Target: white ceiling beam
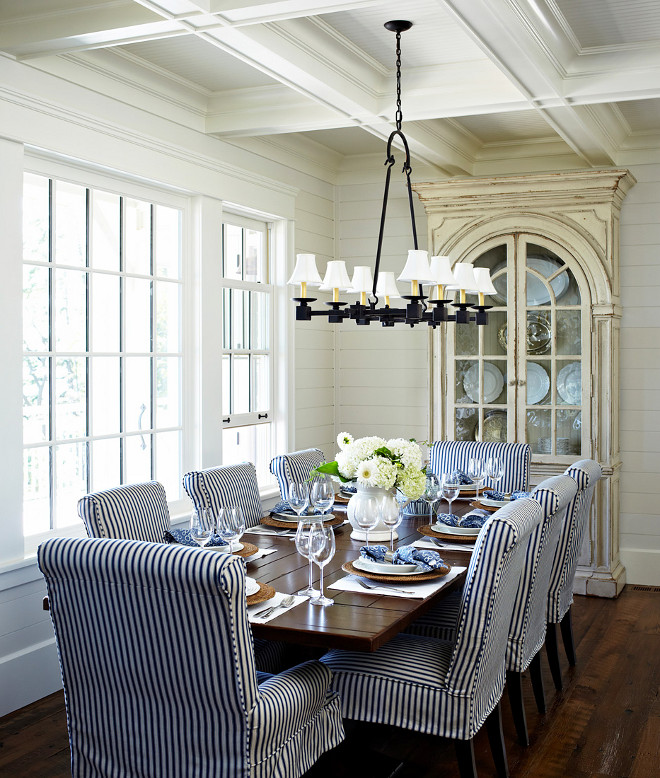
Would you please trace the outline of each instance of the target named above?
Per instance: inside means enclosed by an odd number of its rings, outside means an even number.
[[[206,12],[214,14],[231,24],[253,24],[286,19],[312,16],[349,10],[354,10],[381,4],[383,0],[263,0],[263,2],[254,2],[254,0],[196,0],[195,5]]]

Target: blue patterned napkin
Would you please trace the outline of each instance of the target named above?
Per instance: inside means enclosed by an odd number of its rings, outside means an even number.
[[[456,480],[460,485],[467,485],[474,484],[474,481],[463,471],[459,469],[455,469],[451,474],[452,480]]]
[[[505,493],[500,491],[492,490],[484,490],[483,495],[488,499],[499,501],[507,501],[511,498]]]
[[[190,529],[173,529],[169,531],[164,532],[164,541],[171,544],[180,544],[188,546],[199,547],[199,544],[192,538]],[[229,544],[219,535],[212,535],[206,546],[225,546]]]
[[[297,515],[295,511],[289,505],[288,501],[283,500],[279,502],[275,505],[271,511],[272,514],[280,513],[284,514]],[[302,516],[309,515],[322,515],[321,511],[315,508],[310,514],[310,509],[308,508],[305,513],[302,514]]]
[[[459,526],[462,528],[481,528],[492,514],[482,509],[477,509],[461,518]]]
[[[449,526],[455,527],[459,525],[460,521],[460,517],[454,514],[442,513],[437,514],[437,522]]]
[[[511,497],[511,501],[532,496],[532,492],[528,491],[518,490],[512,492]]]
[[[439,553],[431,550],[420,549],[410,545],[398,548],[394,553],[391,560],[392,564],[415,564],[420,568],[420,572],[428,572],[432,570],[446,566]],[[372,545],[368,547],[364,545],[360,550],[360,556],[365,559],[376,562],[383,563],[387,562],[388,547],[384,545]]]

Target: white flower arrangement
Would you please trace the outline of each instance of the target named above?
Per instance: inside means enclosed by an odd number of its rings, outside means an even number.
[[[424,492],[426,475],[422,465],[422,454],[419,446],[415,441],[399,438],[388,440],[374,436],[355,439],[348,432],[343,432],[336,438],[340,450],[336,456],[336,460],[319,466],[315,472],[329,474],[343,482],[354,481],[365,486],[378,487],[386,489],[397,488],[410,500],[417,500]]]

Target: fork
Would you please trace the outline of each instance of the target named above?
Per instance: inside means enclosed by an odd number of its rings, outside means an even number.
[[[286,595],[278,605],[272,606],[265,609],[252,614],[252,617],[265,618],[269,617],[273,613],[277,610],[281,608],[287,608],[294,603],[295,599],[294,595]]]
[[[363,588],[371,590],[376,589],[383,589],[394,592],[401,593],[409,595],[413,595],[417,592],[390,587],[389,585],[376,584],[368,583],[362,579],[356,578],[357,583],[363,587]]]

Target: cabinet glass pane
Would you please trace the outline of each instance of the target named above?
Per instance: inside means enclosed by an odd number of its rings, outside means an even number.
[[[556,446],[557,454],[579,454],[581,449],[581,411],[572,409],[559,409],[557,412],[556,427]]]
[[[507,412],[500,410],[491,410],[485,412],[482,431],[481,440],[485,442],[507,442]]]
[[[582,400],[581,385],[581,363],[577,361],[575,362],[569,362],[557,361],[557,405],[581,405]]]
[[[456,360],[455,365],[455,375],[456,379],[455,390],[455,402],[463,404],[474,403],[478,401],[479,393],[479,365],[478,361],[466,360]]]
[[[550,353],[552,342],[552,332],[551,328],[552,316],[551,312],[547,311],[527,311],[526,340],[526,353],[531,356],[536,356]]]
[[[527,441],[530,445],[533,453],[544,454],[550,454],[552,442],[551,437],[551,418],[552,412],[548,409],[529,409],[526,414],[527,420],[526,428],[527,436]]]
[[[477,436],[478,426],[478,410],[467,408],[457,408],[455,422],[455,440],[475,440]]]
[[[556,342],[557,355],[579,355],[582,353],[581,342],[581,310],[563,310],[559,309],[556,313],[556,327],[557,331]]]
[[[483,364],[483,402],[487,404],[506,404],[507,400],[506,381],[506,360],[498,360],[496,361],[485,361]]]
[[[496,295],[485,297],[485,305],[494,306],[499,306],[506,305],[508,295],[507,292],[507,248],[504,244],[493,248],[481,255],[474,263],[474,267],[487,267],[490,271],[491,279],[495,288],[498,291]]]
[[[484,355],[503,356],[507,354],[508,335],[507,316],[507,311],[488,311],[488,324],[482,327],[474,328],[483,331],[483,351]]]
[[[467,324],[468,325],[456,325],[454,329],[455,331],[455,352],[457,355],[478,356],[478,327]]]
[[[527,361],[526,394],[526,403],[529,405],[545,405],[551,403],[551,392],[550,394],[552,362],[548,360],[542,361]]]

